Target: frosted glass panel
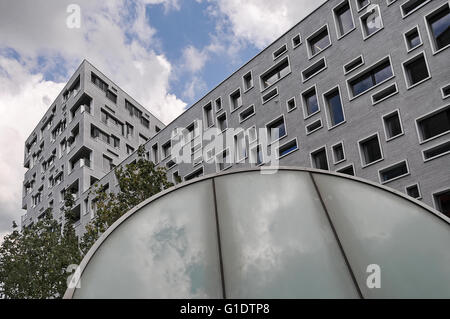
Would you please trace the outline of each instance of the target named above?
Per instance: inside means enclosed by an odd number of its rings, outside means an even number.
[[[359,183],[339,177],[319,174],[313,174],[316,181],[348,257],[351,266],[357,278],[363,294],[367,298],[450,298],[450,225],[438,217],[407,200],[383,190],[363,183]],[[366,283],[368,275],[366,271],[369,264],[377,264],[381,267],[380,288],[369,289]]]
[[[86,267],[81,279],[81,289],[76,289],[74,297],[79,298],[222,298],[222,294],[215,215],[211,180],[207,180],[176,191],[161,198],[144,207],[119,226],[102,244]]]
[[[226,292],[228,298],[357,298],[358,296],[331,229],[308,173],[298,172],[280,172],[274,175],[262,175],[258,172],[234,174],[216,178],[216,189],[220,228]]]

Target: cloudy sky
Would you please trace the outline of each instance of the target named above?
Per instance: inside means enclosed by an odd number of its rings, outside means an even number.
[[[320,0],[112,0],[105,1],[81,0],[0,0],[0,240],[11,228],[12,220],[20,221],[22,191],[24,142],[47,109],[84,58],[88,60],[165,123],[169,122],[229,75],[324,1]],[[66,22],[71,13],[67,11],[69,4],[77,4],[81,10],[81,28],[68,28]]]

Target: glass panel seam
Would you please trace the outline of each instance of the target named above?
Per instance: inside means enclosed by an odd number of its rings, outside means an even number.
[[[317,185],[313,175],[310,171],[309,173],[308,173],[314,186],[314,188],[319,198],[322,207],[326,215],[328,221],[332,230],[334,236],[336,240],[345,262],[347,267],[349,271],[355,287],[358,293],[358,294],[361,299],[365,299],[359,286],[356,278],[353,271],[343,247],[336,230],[330,216],[324,201],[323,200],[321,193]]]

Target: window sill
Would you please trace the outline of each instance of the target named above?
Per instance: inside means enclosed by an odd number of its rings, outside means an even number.
[[[404,136],[404,132],[401,133],[395,136],[388,138],[386,136],[386,142],[389,142],[398,138],[402,136]]]
[[[369,35],[367,37],[363,32],[363,41],[365,41],[369,39],[373,36],[379,32],[384,29],[384,26],[379,29],[375,31]]]
[[[346,36],[355,30],[356,30],[356,29],[355,25],[353,28],[342,35],[337,35],[337,39],[338,41]]]
[[[381,181],[380,179],[380,184],[383,185],[385,185],[386,184],[394,181],[404,177],[410,175],[410,172],[408,172],[404,174],[396,177],[392,179],[385,181]]]
[[[331,43],[324,48],[318,52],[317,51],[314,55],[310,55],[310,50],[308,50],[309,57],[307,58],[310,60],[314,59],[316,57],[322,53],[330,47],[333,45]]]
[[[412,85],[407,84],[407,90],[409,90],[429,80],[433,77],[430,76]]]
[[[261,90],[260,93],[262,93],[266,91],[270,88],[274,86],[277,83],[288,76],[292,73],[291,69],[287,74],[277,80],[273,83],[266,87]]]
[[[363,169],[373,165],[380,162],[384,160],[384,158],[381,158],[377,160],[367,164],[362,164],[362,167]]]
[[[394,73],[391,77],[387,78],[379,83],[375,85],[363,92],[358,94],[358,95],[354,96],[348,95],[350,96],[349,101],[353,101],[355,99],[380,86],[390,80],[396,77],[395,76]],[[352,93],[351,92],[350,87],[348,82],[347,80],[347,85],[349,93]]]

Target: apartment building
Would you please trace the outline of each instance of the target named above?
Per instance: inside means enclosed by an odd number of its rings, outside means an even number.
[[[230,169],[270,165],[267,154],[276,158],[280,166],[313,167],[357,176],[386,185],[420,200],[450,216],[450,4],[448,0],[377,0],[329,0],[322,5],[209,92],[177,118],[165,127],[151,116],[150,124],[159,123],[160,132],[151,126],[145,144],[148,159],[167,168],[169,178],[175,182],[180,178],[185,181],[204,175]],[[77,232],[82,233],[85,225],[95,217],[95,208],[86,190],[91,184],[91,175],[111,191],[119,190],[113,170],[104,175],[106,164],[85,169],[85,178],[78,174],[82,190],[77,201]],[[49,206],[49,197],[54,200],[53,207],[58,206],[54,194],[71,187],[75,177],[70,177],[70,160],[78,159],[73,154],[55,166],[65,165],[67,176],[63,187],[48,190],[41,198],[41,207],[33,207],[34,198],[41,188],[47,188],[38,174],[29,194],[25,190],[24,207],[28,212],[22,223],[26,226],[37,217],[39,209]],[[103,162],[102,155],[114,160],[113,165],[124,165],[137,159],[136,151],[127,156],[125,144],[128,140],[121,135],[121,153],[115,158],[107,154],[113,149],[107,144],[97,153],[94,143],[102,143],[91,137],[91,128],[85,128],[81,149],[91,150],[97,158],[93,164]],[[80,81],[89,85],[85,94],[90,97],[91,113],[86,114],[90,124],[111,135],[108,127],[101,125],[101,110],[108,99],[92,82],[88,70],[88,81]],[[189,148],[191,161],[180,162],[173,157],[174,141],[181,135]],[[213,129],[220,132],[219,136],[236,142],[221,149],[207,149],[210,139],[207,133]],[[128,119],[125,104],[122,103],[112,110]],[[25,177],[24,189],[35,171],[30,168]],[[140,140],[135,139],[129,145],[135,149]],[[29,154],[34,154],[38,150],[39,140]],[[136,130],[142,127],[135,121],[131,123]],[[274,141],[278,147],[267,150]],[[270,136],[274,130],[278,135],[276,139]],[[73,124],[65,130],[72,133]],[[26,155],[26,165],[30,160],[30,155]],[[80,159],[87,151],[80,151]],[[31,145],[32,135],[26,145]]]
[[[136,150],[139,145],[143,144],[166,126],[89,63],[85,59],[25,142],[24,166],[28,169],[24,176],[22,207],[28,212],[22,218],[22,225],[27,225],[39,219],[47,208],[52,208],[55,219],[62,221],[62,210],[64,206],[64,195],[69,190],[73,195],[76,203],[74,223],[80,220],[80,203],[82,195],[88,191],[90,187]]]

